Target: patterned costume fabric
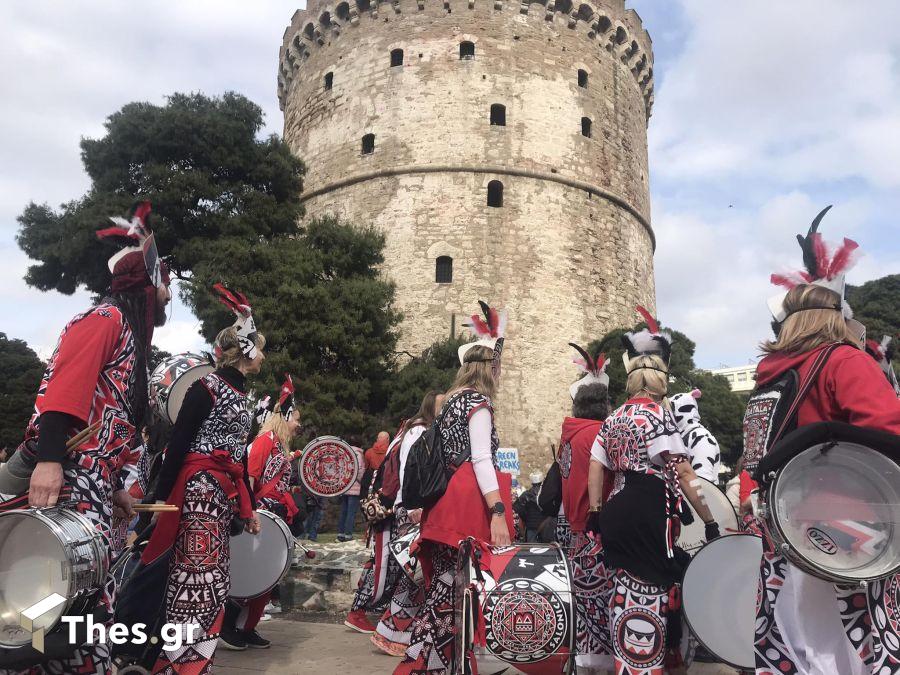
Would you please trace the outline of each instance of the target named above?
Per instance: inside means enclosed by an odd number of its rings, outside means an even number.
[[[892,675],[900,671],[900,576],[896,575],[867,584],[866,589],[856,586],[835,584],[834,589],[841,622],[852,649],[865,666],[865,671],[877,675]],[[764,552],[761,565],[757,606],[755,644],[757,675],[805,675],[809,670],[804,666],[803,655],[796,654],[783,637],[775,611],[777,599],[787,583],[789,560],[774,550],[764,522],[755,518],[749,529],[763,533]]]
[[[492,409],[492,404],[488,398],[474,390],[466,390],[460,394],[455,396],[445,404],[444,417],[439,429],[441,436],[445,462],[448,466],[457,467],[471,458],[471,451],[468,422],[471,417],[476,411],[482,408]],[[491,453],[496,466],[496,455],[499,448],[499,438],[496,427],[492,424],[491,441]]]
[[[721,466],[721,454],[718,442],[708,429],[701,423],[697,399],[690,393],[675,394],[670,399],[673,411],[673,416],[686,448],[690,454],[692,466],[697,475],[715,483],[719,478],[719,470]]]
[[[612,592],[609,616],[615,662],[614,672],[618,675],[665,675],[664,663],[666,654],[666,627],[669,599],[669,589],[643,582],[622,570],[617,570],[612,576]]]
[[[394,589],[391,599],[376,628],[376,633],[390,642],[406,645],[410,643],[413,622],[424,602],[424,590],[406,574],[401,572]],[[413,526],[409,519],[406,509],[402,507],[397,507],[391,529],[391,537],[392,541],[407,534]]]
[[[424,564],[427,591],[424,604],[414,621],[405,660],[394,670],[395,675],[445,675],[453,661],[455,634],[454,626],[455,614],[455,593],[454,578],[458,552],[456,548],[427,541],[428,553],[420,556],[420,564]]]
[[[564,550],[571,564],[576,606],[576,628],[577,666],[584,668],[612,669],[612,647],[609,628],[609,604],[613,580],[606,568],[601,544],[582,532],[573,533],[564,514],[559,514],[557,522],[556,535],[557,541]]]
[[[132,331],[117,307],[107,304],[101,304],[74,318],[63,330],[39,387],[34,412],[25,434],[26,441],[37,441],[41,414],[45,408],[48,385],[52,379],[68,378],[69,383],[80,378],[58,368],[60,351],[67,339],[71,340],[73,328],[84,319],[116,336],[111,345],[91,345],[107,353],[95,383],[77,382],[92,393],[86,425],[102,422],[99,431],[79,448],[74,465],[64,469],[65,484],[71,488],[71,498],[77,511],[91,520],[104,539],[108,555],[112,556],[112,494],[116,483],[115,468],[118,456],[132,441],[134,430],[130,393],[134,380],[135,349]],[[63,661],[50,661],[25,671],[29,673],[78,673],[82,675],[99,675],[111,672],[108,645],[97,644],[76,651],[72,657]],[[111,612],[115,597],[115,581],[110,573],[98,597],[97,606]],[[19,495],[0,495],[2,501],[9,501]]]
[[[265,461],[265,466],[256,487],[267,484],[277,478],[277,484],[274,491],[278,495],[283,495],[290,492],[291,467],[290,459],[285,453],[280,440],[274,432],[268,432],[271,437],[273,447]],[[259,500],[258,507],[272,511],[278,512],[283,508],[277,497],[266,497]]]
[[[182,624],[185,638],[188,624],[199,625],[200,629],[194,632],[194,642],[172,652],[162,651],[154,668],[154,673],[198,675],[213,672],[213,659],[223,619],[225,605],[230,589],[230,529],[234,508],[219,481],[210,471],[201,470],[189,477],[186,484],[184,499],[165,595],[165,623]],[[234,462],[242,461],[245,451],[245,444],[251,423],[251,415],[246,405],[246,394],[236,389],[216,373],[212,373],[199,380],[213,399],[212,410],[202,424],[190,447],[189,454],[211,455],[216,451],[227,451]]]
[[[390,601],[395,588],[403,573],[398,562],[390,553],[389,545],[392,534],[393,518],[384,521],[384,527],[373,534],[373,553],[364,565],[352,605],[351,611],[363,611],[380,613],[384,611]]]

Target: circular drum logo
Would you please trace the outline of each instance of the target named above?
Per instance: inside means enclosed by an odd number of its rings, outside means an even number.
[[[484,609],[487,649],[506,662],[528,663],[541,661],[554,654],[563,643],[567,636],[568,622],[564,606],[558,595],[545,584],[531,579],[510,579],[502,582],[486,596]]]
[[[636,668],[649,668],[662,662],[664,647],[664,631],[659,617],[643,608],[632,607],[621,613],[615,620],[614,631],[615,639],[622,649],[622,656],[629,666]]]

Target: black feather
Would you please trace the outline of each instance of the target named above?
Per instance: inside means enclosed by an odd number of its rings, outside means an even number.
[[[570,342],[571,343],[567,343],[576,350],[585,359],[586,367],[589,372],[595,372],[596,368],[595,362],[588,352],[578,345]]]
[[[818,277],[818,265],[812,240],[815,233],[817,233],[819,225],[827,212],[833,207],[829,205],[819,212],[819,213],[812,222],[805,237],[798,234],[797,239],[802,251],[804,267],[814,277]]]

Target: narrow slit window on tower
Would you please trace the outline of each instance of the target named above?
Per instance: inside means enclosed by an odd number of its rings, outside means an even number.
[[[506,109],[504,105],[500,104],[492,104],[490,110],[490,126],[506,126]]]
[[[327,72],[324,77],[324,86],[326,91],[333,89],[333,82],[334,76],[333,72]]]
[[[363,136],[362,139],[362,154],[373,154],[375,147],[375,135],[370,133]]]
[[[435,276],[436,283],[445,284],[452,283],[453,271],[453,261],[452,257],[446,256],[441,256],[436,259]]]
[[[390,52],[390,66],[393,67],[402,66],[404,63],[404,51],[401,49],[395,49]]]
[[[462,41],[459,46],[459,55],[461,60],[470,60],[475,58],[475,44],[470,41]]]
[[[488,185],[488,192],[487,203],[488,207],[499,208],[503,206],[503,197],[504,187],[502,182],[498,180],[493,180]]]
[[[589,77],[587,71],[579,68],[578,73],[578,86],[582,88],[587,88],[588,84],[588,79]]]
[[[592,135],[592,123],[591,119],[587,117],[583,117],[581,121],[581,131],[582,135],[590,139]]]

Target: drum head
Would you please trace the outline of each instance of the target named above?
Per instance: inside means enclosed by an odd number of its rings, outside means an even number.
[[[267,511],[259,510],[258,514],[261,527],[260,533],[255,535],[245,532],[230,539],[230,551],[231,597],[241,599],[254,598],[268,591],[278,583],[290,567],[293,539],[287,526],[279,517]]]
[[[721,490],[713,483],[704,478],[698,477],[705,500],[719,526],[721,534],[738,529],[738,519],[732,504]],[[706,543],[705,530],[705,525],[703,521],[686,498],[684,500],[694,517],[692,524],[682,526],[677,545],[692,556]]]
[[[362,473],[362,467],[357,453],[345,442],[338,437],[324,436],[313,440],[303,449],[299,465],[300,480],[309,492],[317,496],[324,497],[340,496],[350,489]]]
[[[32,634],[19,625],[20,613],[55,593],[67,598],[69,593],[69,579],[64,574],[68,569],[66,553],[61,543],[39,519],[27,513],[8,513],[0,517],[0,647],[18,647],[30,643]],[[35,620],[33,627],[48,630],[54,626],[67,608],[63,603]]]
[[[768,501],[774,523],[785,542],[814,572],[829,580],[866,581],[888,576],[900,568],[900,466],[876,450],[850,442],[841,442],[823,452],[824,446],[816,446],[801,453],[787,463],[773,482]]]
[[[185,353],[166,359],[155,368],[150,379],[151,398],[159,414],[170,424],[174,425],[187,391],[191,384],[213,371],[214,367],[206,357],[191,353]]]
[[[709,651],[723,661],[737,668],[752,670],[755,666],[754,648],[756,608],[760,561],[762,556],[762,539],[745,533],[725,536],[708,543],[695,554],[686,571],[682,589],[683,609],[685,618],[697,640]]]

